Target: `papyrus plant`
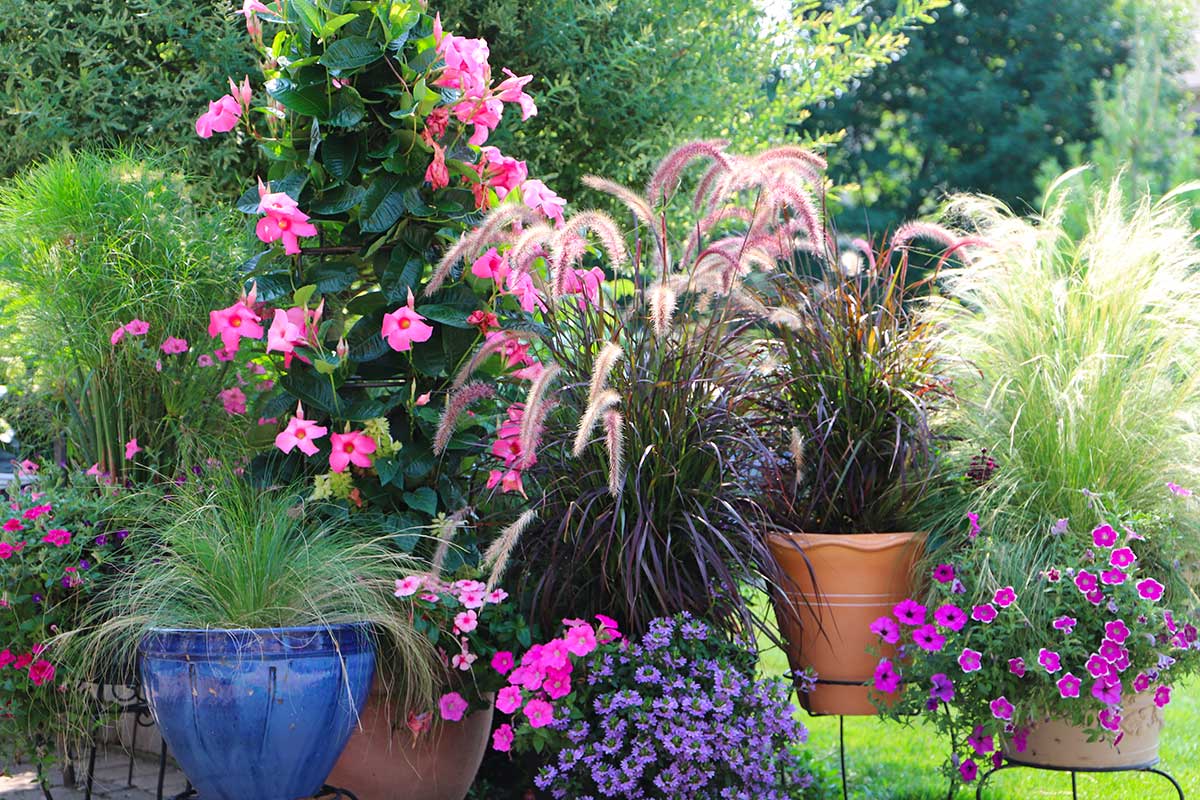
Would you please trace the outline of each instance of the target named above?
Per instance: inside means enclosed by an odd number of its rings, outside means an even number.
[[[752,612],[740,593],[746,583],[773,579],[775,567],[763,543],[764,523],[748,473],[771,457],[757,435],[746,393],[745,369],[753,358],[754,338],[745,334],[769,311],[744,287],[747,276],[791,261],[795,249],[823,251],[831,246],[816,220],[822,159],[801,148],[778,148],[749,158],[728,154],[721,142],[694,142],[676,150],[658,167],[643,194],[596,177],[588,185],[619,198],[630,211],[631,235],[605,214],[584,210],[553,227],[515,203],[501,206],[447,252],[428,288],[467,265],[476,275],[498,270],[526,276],[537,296],[524,319],[509,319],[459,372],[441,424],[444,442],[476,399],[497,394],[514,401],[489,452],[503,464],[484,459],[483,469],[508,500],[476,496],[476,503],[508,517],[505,505],[520,493],[531,510],[510,572],[537,619],[553,630],[563,618],[603,613],[623,620],[634,634],[642,632],[653,618],[685,611],[705,616],[729,631],[752,624]],[[697,161],[705,163],[690,209],[678,190],[682,174]],[[519,364],[532,384],[518,384],[505,370]]]

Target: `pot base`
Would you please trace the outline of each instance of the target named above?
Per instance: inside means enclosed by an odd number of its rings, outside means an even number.
[[[1162,711],[1154,704],[1151,693],[1141,693],[1126,703],[1126,712],[1121,726],[1123,734],[1118,744],[1103,740],[1089,742],[1084,730],[1059,719],[1048,719],[1031,727],[1024,750],[1018,752],[1010,739],[1001,741],[1001,751],[1007,761],[1023,766],[1068,771],[1117,771],[1146,769],[1159,762],[1158,750],[1163,721]]]

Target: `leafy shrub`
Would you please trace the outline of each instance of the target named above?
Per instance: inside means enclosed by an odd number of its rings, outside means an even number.
[[[230,76],[237,78],[255,69],[250,47],[227,22],[232,3],[210,0],[181,4],[165,4],[148,0],[0,0],[0,108],[0,137],[6,144],[0,151],[0,176],[9,176],[67,146],[129,144],[138,139],[184,160],[189,170],[206,179],[192,190],[207,195],[210,190],[238,188],[235,166],[253,154],[248,144],[232,140],[204,152],[190,147],[195,113],[204,107],[208,88]]]

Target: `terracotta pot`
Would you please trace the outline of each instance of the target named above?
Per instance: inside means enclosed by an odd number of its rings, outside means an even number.
[[[787,594],[775,597],[777,617],[788,644],[788,657],[793,671],[815,670],[819,680],[864,684],[872,679],[878,659],[866,650],[879,643],[868,627],[877,618],[891,613],[893,606],[913,593],[913,569],[923,554],[926,534],[906,532],[881,534],[772,534],[769,539],[770,550],[792,583],[784,588]],[[801,696],[801,703],[811,714],[873,715],[878,712],[869,699],[867,686],[820,683],[812,692]]]
[[[1164,720],[1162,711],[1153,703],[1153,692],[1144,692],[1136,695],[1125,703],[1122,724],[1123,734],[1118,744],[1113,745],[1110,739],[1090,742],[1085,731],[1062,720],[1048,719],[1030,728],[1024,751],[1018,752],[1010,740],[1001,741],[1001,749],[1006,759],[1017,764],[1051,767],[1059,769],[1130,769],[1149,766],[1157,762],[1159,742]]]
[[[361,716],[361,726],[352,736],[327,781],[328,785],[350,790],[361,800],[463,800],[471,787],[487,747],[494,709],[476,712],[459,723],[443,723],[416,739],[404,724],[394,729],[395,712],[382,694],[373,692]]]

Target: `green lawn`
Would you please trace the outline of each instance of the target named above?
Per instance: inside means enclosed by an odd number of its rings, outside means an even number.
[[[850,797],[865,800],[945,800],[949,784],[941,775],[940,766],[946,754],[946,744],[932,729],[920,724],[910,726],[864,717],[846,719],[845,729]],[[1167,710],[1160,767],[1174,775],[1188,794],[1200,791],[1200,682],[1194,682],[1181,691],[1176,691]],[[1164,779],[1150,775],[1079,775],[1079,800],[1174,800],[1178,796]],[[1026,800],[1030,798],[1070,798],[1070,777],[1067,773],[1027,770],[1013,770],[1000,773],[988,781],[984,800]],[[830,798],[841,797],[838,782],[838,719],[810,716],[800,710],[797,716],[811,729],[808,747],[831,789]],[[783,675],[787,669],[786,657],[778,649],[764,651],[761,661],[764,674]],[[974,798],[975,787],[959,789],[955,800]]]

